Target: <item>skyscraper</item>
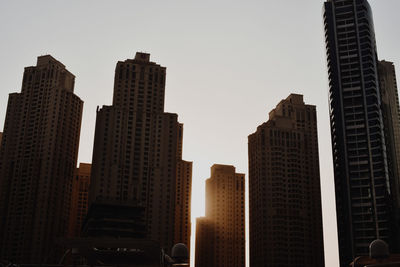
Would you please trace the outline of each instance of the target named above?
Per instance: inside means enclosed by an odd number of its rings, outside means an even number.
[[[88,197],[90,181],[91,169],[91,164],[85,163],[80,163],[78,168],[76,168],[72,183],[71,202],[70,206],[69,227],[69,237],[77,237],[81,236],[83,222],[86,216],[88,208]]]
[[[192,162],[182,160],[183,132],[183,124],[179,124],[178,141],[178,151],[176,177],[176,184],[175,207],[175,239],[174,243],[184,243],[190,249],[191,227],[191,206],[190,208],[191,200],[192,174]]]
[[[384,61],[378,61],[378,71],[380,83],[380,88],[382,103],[382,108],[387,156],[388,166],[391,188],[392,200],[393,198],[392,207],[393,211],[392,213],[393,219],[392,223],[394,224],[392,236],[396,238],[392,243],[392,250],[398,253],[400,252],[400,226],[399,228],[400,222],[400,111],[396,77],[394,64],[392,62]]]
[[[113,236],[145,238],[158,241],[163,248],[169,251],[176,242],[186,242],[186,240],[176,240],[175,229],[177,216],[176,212],[177,208],[176,201],[177,193],[182,189],[177,189],[177,181],[184,177],[182,171],[186,174],[188,167],[182,167],[185,163],[181,160],[182,142],[182,126],[177,119],[178,115],[164,112],[164,104],[166,68],[150,61],[150,54],[142,53],[136,53],[136,58],[117,63],[115,74],[113,102],[112,106],[105,106],[97,111],[97,116],[91,181],[89,198],[91,205],[88,213],[98,219],[88,221],[87,230],[92,233],[105,234],[106,232],[95,230],[101,228],[100,221],[112,222],[113,226],[107,225],[107,234]],[[187,174],[185,183],[190,183],[191,174]],[[185,198],[186,206],[190,207],[190,201]],[[112,213],[119,214],[118,218],[114,217]],[[181,220],[190,220],[182,216]],[[101,216],[112,216],[106,219]],[[96,211],[90,209],[97,206]],[[178,171],[178,165],[182,168]],[[189,216],[190,212],[184,215]]]
[[[2,137],[3,133],[1,131],[0,133],[0,146],[1,148]]]
[[[282,101],[269,114],[269,120],[258,127],[256,132],[248,136],[249,170],[249,203],[250,225],[250,263],[251,267],[276,266],[298,266],[319,267],[324,266],[324,258],[321,201],[318,147],[316,110],[315,106],[304,104],[302,95],[292,94]]]
[[[214,266],[215,258],[215,253],[213,244],[214,236],[214,227],[212,221],[205,217],[200,217],[196,219],[196,236],[195,241],[196,239],[195,252],[195,267],[199,267]]]
[[[10,93],[7,110],[2,145],[0,152],[0,258],[17,263],[57,263],[64,252],[57,244],[57,240],[66,236],[68,223],[71,184],[77,160],[83,103],[74,93],[74,86],[75,76],[68,71],[63,64],[50,56],[38,56],[37,65],[32,67],[26,67],[24,72],[21,93]]]
[[[214,164],[211,168],[211,177],[206,180],[206,214],[205,218],[198,218],[196,228],[196,267],[206,267],[210,266],[227,267],[245,267],[245,195],[244,174],[236,173],[234,166]]]
[[[389,178],[381,105],[381,96],[377,66],[378,62],[371,9],[367,0],[328,0],[324,5],[324,18],[328,68],[330,113],[335,185],[338,234],[340,262],[341,266],[347,266],[357,256],[368,254],[368,246],[374,239],[384,239],[392,249],[395,245],[392,216],[392,192],[390,188],[391,182]]]

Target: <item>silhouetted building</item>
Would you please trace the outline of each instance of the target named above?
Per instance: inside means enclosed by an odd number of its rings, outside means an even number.
[[[367,0],[328,0],[324,5],[324,18],[328,68],[330,113],[335,184],[340,264],[347,267],[355,257],[368,254],[368,246],[374,239],[384,239],[392,249],[397,242],[396,225],[392,218],[393,193],[399,189],[390,190],[394,180],[389,178],[384,131],[383,116],[381,106],[381,96],[377,66],[378,63],[371,8]]]
[[[146,225],[145,208],[129,203],[121,203],[120,201],[104,200],[98,200],[90,205],[87,215],[83,224],[82,234],[86,237],[93,238],[101,238],[106,239],[121,238],[142,239],[146,239]]]
[[[378,64],[378,70],[380,82],[380,89],[382,101],[382,109],[385,134],[385,139],[387,154],[388,168],[391,185],[391,191],[393,200],[392,204],[393,209],[392,216],[394,225],[392,235],[396,237],[395,241],[391,243],[393,251],[400,252],[400,226],[399,228],[400,222],[400,113],[399,102],[396,78],[395,68],[392,62],[380,61]]]
[[[195,267],[207,267],[214,266],[214,257],[215,259],[213,242],[214,240],[214,229],[212,221],[207,219],[206,217],[200,217],[196,219],[196,234],[195,257]]]
[[[292,94],[280,103],[269,114],[269,120],[258,127],[256,132],[250,135],[248,139],[249,163],[249,200],[250,228],[250,263],[251,267],[276,266],[296,266],[319,267],[324,266],[324,256],[321,205],[320,180],[318,148],[316,107],[312,105],[305,105],[302,95]]]
[[[196,226],[196,267],[207,267],[211,266],[226,267],[245,267],[245,184],[244,186],[245,179],[244,174],[236,173],[234,166],[214,164],[211,168],[211,177],[206,180],[206,216],[203,218],[198,218]]]
[[[1,148],[2,141],[2,137],[3,133],[1,131],[0,134],[0,146]]]
[[[77,237],[81,236],[83,222],[86,216],[88,208],[88,200],[90,180],[91,168],[91,164],[85,163],[80,163],[78,168],[76,168],[72,184],[71,202],[69,224],[69,237]]]
[[[175,207],[175,239],[174,243],[184,243],[190,249],[191,225],[191,206],[190,208],[191,200],[192,174],[192,162],[184,161],[182,159],[183,128],[183,124],[179,124],[178,141],[178,148],[176,184]]]
[[[70,203],[70,194],[72,181],[77,161],[83,103],[74,93],[74,86],[75,76],[65,69],[64,65],[50,56],[39,56],[35,67],[26,67],[23,78],[21,93],[12,93],[9,97],[2,146],[0,150],[0,258],[16,263],[56,263],[65,251],[57,244],[57,240],[67,235]]]
[[[91,230],[91,225],[96,225],[97,230],[100,226],[103,209],[107,215],[108,235],[113,236],[128,237],[132,236],[124,229],[132,222],[132,218],[143,217],[144,227],[142,231],[145,238],[159,242],[161,247],[169,251],[178,240],[175,239],[177,183],[178,172],[177,165],[182,164],[181,153],[182,131],[177,119],[178,115],[164,112],[164,103],[166,68],[150,61],[150,55],[145,53],[136,53],[135,59],[129,59],[123,62],[118,62],[115,70],[114,93],[112,106],[103,106],[97,113],[89,202],[91,205],[87,219],[88,224],[85,228],[87,232],[95,234],[96,230]],[[118,205],[122,206],[117,220],[112,220],[113,216],[112,209],[118,210]],[[131,213],[124,218],[125,209],[131,209]],[[92,221],[90,215],[95,215],[96,220]],[[115,207],[110,209],[109,204]],[[103,235],[105,232],[96,232]],[[95,210],[91,211],[94,206]]]

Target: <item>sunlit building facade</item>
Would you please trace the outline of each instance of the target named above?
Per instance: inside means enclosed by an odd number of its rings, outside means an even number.
[[[197,218],[196,233],[196,267],[207,267],[211,266],[228,267],[245,267],[245,178],[244,174],[236,173],[234,166],[215,164],[211,168],[211,177],[206,180],[206,216],[202,218]]]
[[[295,267],[299,266],[318,267],[324,266],[324,254],[319,163],[316,106],[304,104],[302,95],[292,94],[282,101],[269,114],[269,120],[258,127],[256,132],[248,136],[249,170],[250,267],[276,266]]]

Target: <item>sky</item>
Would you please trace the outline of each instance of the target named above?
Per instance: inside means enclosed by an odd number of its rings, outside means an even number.
[[[329,122],[327,77],[324,36],[322,18],[322,0],[241,0],[149,0],[145,1],[133,0],[0,0],[0,132],[3,128],[9,92],[20,92],[24,67],[36,65],[36,56],[50,54],[60,61],[76,76],[75,93],[85,102],[83,115],[79,155],[79,162],[91,162],[96,114],[96,107],[112,103],[113,82],[116,63],[133,57],[137,51],[151,53],[151,60],[167,68],[165,111],[178,114],[180,122],[184,123],[184,160],[193,161],[193,184],[192,207],[193,218],[204,215],[204,180],[210,176],[210,168],[214,163],[234,165],[237,172],[248,174],[247,136],[255,131],[258,125],[268,120],[268,112],[291,93],[303,94],[305,102],[317,106],[326,267],[338,267],[338,258],[332,163]],[[379,58],[400,64],[400,29],[400,0],[369,0],[373,11]]]

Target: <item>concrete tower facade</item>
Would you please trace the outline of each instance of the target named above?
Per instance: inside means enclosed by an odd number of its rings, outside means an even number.
[[[234,166],[216,164],[211,167],[211,177],[206,180],[206,217],[197,219],[196,232],[196,267],[206,267],[210,266],[229,267],[245,267],[245,178],[244,174],[236,173]]]
[[[347,266],[355,257],[368,254],[369,244],[376,239],[385,240],[392,249],[397,242],[395,238],[396,226],[392,219],[393,192],[390,187],[393,182],[389,175],[387,157],[385,141],[385,132],[382,109],[381,93],[379,85],[378,63],[373,22],[371,8],[367,0],[330,0],[324,3],[324,18],[329,85],[329,98],[336,199],[336,203],[340,262],[341,266]]]
[[[175,244],[180,243],[184,243],[190,249],[191,227],[191,206],[192,178],[192,162],[182,160],[183,142],[183,124],[179,124],[178,135],[177,159],[176,182],[175,209]]]
[[[72,183],[72,188],[70,209],[69,228],[69,237],[77,237],[81,236],[83,222],[86,216],[88,208],[89,187],[90,183],[91,168],[91,164],[85,163],[80,163],[78,168],[76,168],[74,176]]]
[[[89,198],[91,205],[105,203],[114,205],[113,210],[123,205],[125,209],[132,209],[129,215],[137,218],[124,218],[125,211],[119,218],[121,224],[115,223],[114,231],[109,231],[107,235],[112,235],[128,237],[144,237],[158,242],[168,252],[176,241],[175,237],[177,184],[177,177],[180,177],[177,166],[182,163],[181,155],[182,139],[182,125],[177,121],[178,115],[164,112],[164,103],[166,68],[150,61],[150,55],[145,53],[136,53],[136,58],[117,63],[115,74],[113,102],[112,106],[103,106],[97,113],[96,128],[93,155],[93,163]],[[124,228],[127,224],[127,220],[141,223]],[[106,232],[97,230],[97,234]],[[185,239],[178,242],[186,242]]]
[[[251,267],[276,266],[298,266],[319,267],[324,266],[324,256],[319,165],[316,110],[315,106],[304,104],[302,95],[292,94],[280,103],[269,114],[269,120],[258,127],[256,132],[250,135],[248,139],[249,163],[249,200],[250,228],[250,263]]]
[[[67,70],[64,65],[49,55],[38,57],[37,65],[33,67],[26,67],[23,78],[21,93],[12,93],[9,97],[2,144],[0,153],[0,258],[16,263],[57,263],[64,251],[57,245],[56,240],[67,236],[71,185],[77,160],[83,103],[74,93],[74,75]]]

